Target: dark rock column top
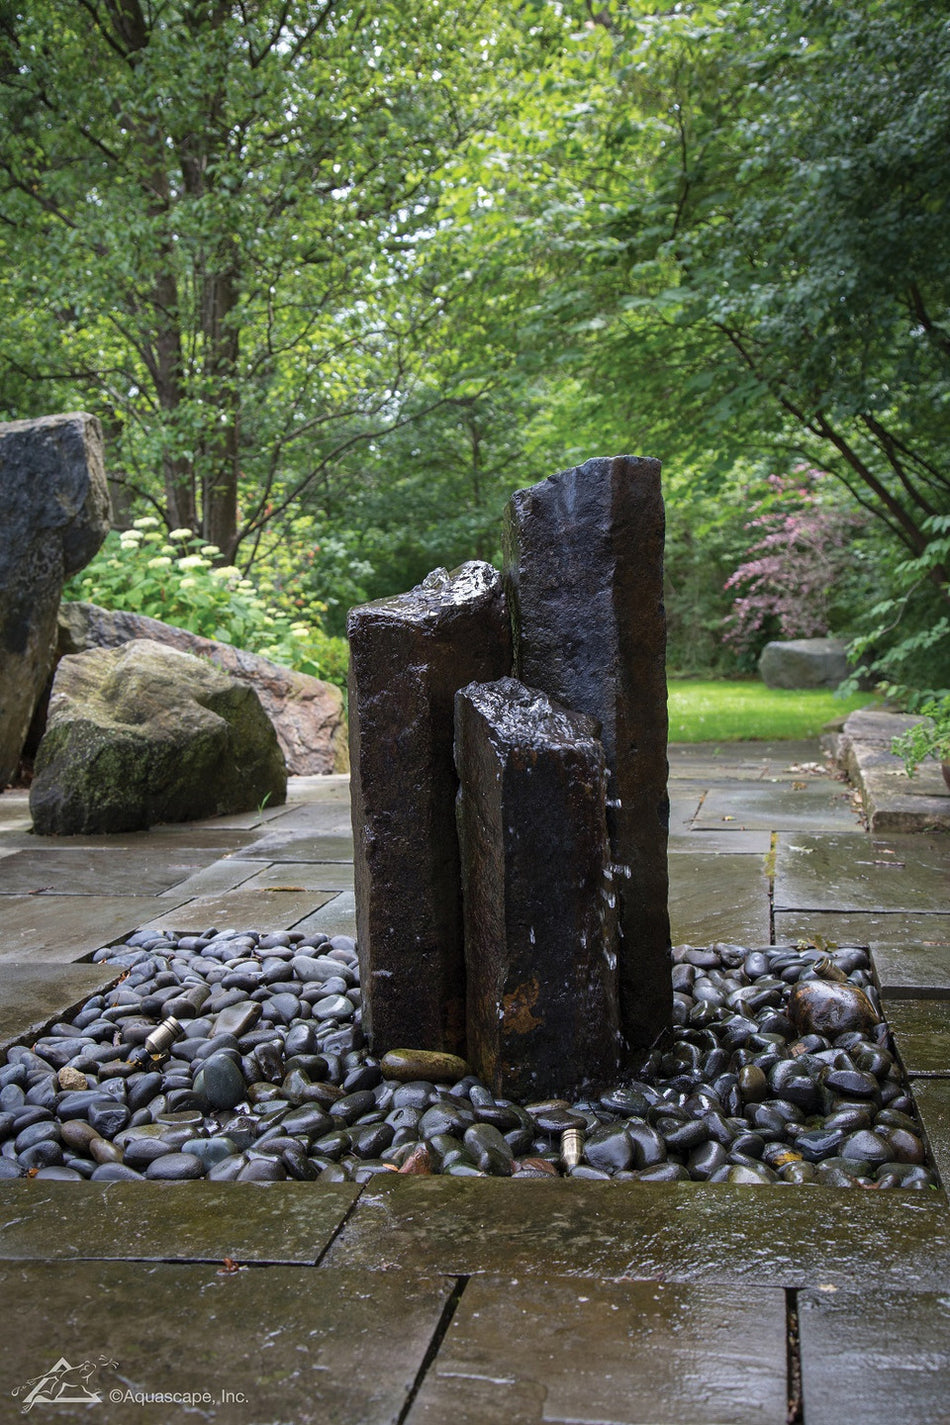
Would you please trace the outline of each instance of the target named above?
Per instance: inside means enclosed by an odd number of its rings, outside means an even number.
[[[456,759],[460,781],[458,815],[462,860],[468,1007],[468,1054],[474,1068],[496,1094],[528,1099],[573,1092],[589,1081],[610,1081],[618,1071],[620,1051],[615,914],[605,808],[607,769],[595,719],[554,704],[547,696],[508,677],[489,684],[471,684],[456,695]]]
[[[609,772],[608,822],[619,879],[621,904],[620,982],[623,1029],[633,1052],[647,1048],[671,1023],[667,866],[668,815],[666,741],[665,613],[663,603],[664,510],[660,484],[660,462],[649,457],[595,458],[514,494],[507,509],[505,581],[514,624],[514,675],[559,702],[599,719]]]
[[[15,772],[36,703],[45,687],[54,662],[57,612],[65,579],[85,566],[98,550],[110,528],[110,503],[103,461],[102,434],[98,419],[83,413],[71,413],[0,424],[0,703],[0,791]]]
[[[455,819],[456,774],[452,754],[455,692],[472,680],[491,680],[510,672],[511,650],[507,609],[499,573],[488,564],[470,561],[454,571],[437,570],[409,593],[354,608],[349,615],[351,797],[353,817],[357,927],[364,1001],[364,1026],[377,1055],[397,1047],[465,1052],[464,974],[459,855]]]

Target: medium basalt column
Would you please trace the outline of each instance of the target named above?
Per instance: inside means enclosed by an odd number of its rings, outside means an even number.
[[[619,972],[622,1027],[631,1055],[648,1048],[671,1023],[667,851],[669,821],[663,572],[664,515],[659,460],[622,456],[593,459],[514,494],[507,509],[505,583],[513,618],[516,677],[560,702],[599,720],[609,773],[608,817],[620,910]]]
[[[470,561],[450,574],[440,568],[407,594],[357,607],[349,614],[351,795],[354,838],[357,933],[363,991],[363,1025],[377,1056],[397,1046],[465,1053],[465,989],[459,854],[455,820],[456,775],[452,754],[455,691],[473,680],[491,680],[510,672],[510,628],[500,574],[488,564]]]
[[[558,706],[543,694],[508,677],[490,684],[472,684],[456,695],[456,762],[459,775],[458,818],[462,863],[467,981],[468,1057],[476,1072],[494,1092],[521,1099],[568,1094],[586,1082],[615,1079],[621,1057],[613,901],[608,875],[611,856],[605,814],[607,772],[596,720]]]

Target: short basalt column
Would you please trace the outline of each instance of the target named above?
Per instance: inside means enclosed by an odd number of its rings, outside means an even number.
[[[667,854],[669,812],[663,580],[664,510],[660,487],[660,462],[654,459],[623,456],[592,459],[513,495],[507,511],[505,582],[513,617],[516,677],[567,706],[589,714],[600,722],[609,772],[608,817],[620,903],[619,975],[622,1028],[632,1054],[649,1047],[671,1023]]]
[[[400,1046],[465,1053],[464,970],[459,854],[455,820],[456,777],[452,751],[455,691],[471,681],[492,680],[511,671],[510,629],[500,575],[489,564],[471,561],[450,574],[440,569],[407,594],[358,607],[349,614],[350,670],[350,740],[357,927],[363,991],[363,1024],[376,1055]]]
[[[614,1079],[621,1061],[613,901],[608,874],[611,855],[605,818],[606,765],[595,719],[569,711],[510,677],[488,684],[471,684],[456,696],[456,759],[459,775],[458,818],[462,863],[467,979],[468,1057],[476,1072],[496,1094],[533,1098],[572,1092],[585,1082]]]

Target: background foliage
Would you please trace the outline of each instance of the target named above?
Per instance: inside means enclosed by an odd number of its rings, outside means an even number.
[[[340,635],[349,604],[406,588],[436,565],[498,556],[500,511],[509,492],[590,455],[626,450],[661,456],[666,475],[671,666],[684,671],[736,672],[799,608],[800,625],[859,637],[859,656],[912,701],[916,690],[950,688],[950,244],[950,18],[927,0],[682,0],[677,4],[528,0],[512,8],[480,0],[382,0],[369,11],[344,0],[28,0],[0,6],[0,414],[11,419],[82,405],[104,419],[119,526],[153,514],[157,532],[192,531],[190,551],[250,578],[261,610],[238,636],[264,639],[262,616],[278,619],[287,657],[293,621]],[[140,545],[109,552],[93,573],[116,599],[141,597]],[[240,603],[253,592],[208,570],[179,574]],[[793,508],[796,470],[822,471],[820,500]],[[823,565],[801,523],[808,512],[823,530]]]

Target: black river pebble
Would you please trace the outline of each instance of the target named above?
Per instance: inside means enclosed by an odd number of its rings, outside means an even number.
[[[361,1026],[358,961],[352,939],[287,931],[261,935],[212,928],[199,936],[141,931],[94,957],[127,975],[113,990],[91,997],[70,1019],[57,1022],[31,1046],[12,1046],[0,1068],[0,1178],[35,1177],[68,1181],[367,1181],[376,1174],[423,1168],[453,1176],[544,1177],[559,1171],[586,1180],[820,1185],[924,1190],[936,1187],[909,1090],[900,1077],[878,1009],[867,952],[855,946],[826,953],[809,947],[677,946],[672,964],[676,1028],[671,1042],[647,1058],[636,1077],[576,1097],[522,1105],[497,1097],[471,1074],[452,1084],[391,1080],[366,1049]],[[185,1030],[164,1061],[147,1056],[143,1041],[171,1013]],[[561,1138],[566,1129],[579,1130],[582,1156],[570,1167],[560,1164]]]

